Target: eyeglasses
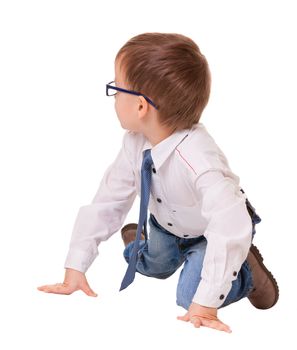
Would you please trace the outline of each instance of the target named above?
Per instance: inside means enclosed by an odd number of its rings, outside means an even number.
[[[114,90],[131,94],[138,96],[143,96],[147,101],[149,103],[154,107],[157,109],[159,108],[158,106],[154,104],[152,100],[151,100],[146,96],[141,93],[117,87],[113,84],[116,82],[112,81],[110,83],[106,84],[106,95],[109,96],[113,96],[117,94],[117,92],[113,92],[110,90]]]

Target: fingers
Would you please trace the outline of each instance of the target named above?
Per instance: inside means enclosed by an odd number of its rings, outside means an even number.
[[[200,328],[200,327],[202,324],[202,322],[199,317],[191,317],[191,322],[194,326],[196,328]]]
[[[63,294],[67,294],[67,295],[71,294],[74,290],[73,290],[67,285],[63,283],[58,283],[56,284],[50,285],[46,285],[38,287],[37,289],[44,292],[48,293]]]
[[[219,320],[208,320],[203,318],[201,319],[200,319],[202,327],[203,326],[204,326],[215,329],[220,331],[224,331],[228,333],[231,333],[232,331],[229,326],[225,324]]]
[[[70,286],[69,284],[63,283],[57,283],[57,284],[41,286],[37,288],[40,292],[41,291],[48,293],[63,294],[67,295],[71,294],[75,291],[80,289],[87,295],[93,297],[97,297],[97,294],[91,289],[89,285],[85,283],[80,287],[75,288]]]
[[[203,317],[193,316],[190,317],[189,313],[187,313],[183,316],[178,316],[177,319],[182,321],[189,322],[189,321],[193,324],[195,328],[199,328],[202,326],[215,329],[220,331],[224,331],[228,333],[232,332],[229,326],[220,321],[219,319],[215,320],[210,320],[206,318]]]
[[[178,316],[177,319],[183,321],[187,322],[190,321],[190,318],[188,313],[187,313],[183,316]]]
[[[93,297],[97,297],[97,295],[87,284],[86,286],[84,286],[80,289],[87,295]]]

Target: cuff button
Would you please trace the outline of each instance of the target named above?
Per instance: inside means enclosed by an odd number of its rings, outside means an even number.
[[[224,294],[220,295],[219,299],[222,300],[223,300],[225,296],[223,295]]]

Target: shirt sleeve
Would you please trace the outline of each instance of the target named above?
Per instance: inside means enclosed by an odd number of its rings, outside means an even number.
[[[218,308],[223,304],[232,286],[232,281],[236,279],[239,271],[248,254],[252,239],[252,222],[247,210],[245,202],[246,198],[233,178],[225,175],[220,171],[209,171],[199,176],[195,185],[197,194],[201,200],[202,206],[202,215],[207,220],[208,224],[204,234],[207,240],[207,245],[201,275],[201,279],[196,292],[192,301],[203,306]]]
[[[128,133],[127,131],[124,135],[121,149],[113,162],[107,169],[104,174],[96,194],[90,205],[83,206],[80,208],[75,222],[70,242],[68,254],[64,266],[66,268],[71,268],[85,273],[98,254],[98,246],[100,242],[108,239],[116,232],[120,229],[133,203],[136,196],[135,179],[135,175],[125,146]]]

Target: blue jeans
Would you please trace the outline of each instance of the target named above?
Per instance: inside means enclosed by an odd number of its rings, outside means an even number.
[[[159,224],[154,216],[150,213],[149,222],[150,228],[149,239],[141,241],[136,270],[145,276],[165,279],[172,275],[183,263],[184,265],[179,277],[176,294],[176,304],[188,310],[198,286],[201,278],[201,272],[207,243],[206,238],[202,236],[195,238],[181,238],[174,235],[168,231]],[[222,307],[235,302],[247,296],[253,287],[251,271],[246,260],[242,266],[237,276],[237,279],[232,282],[232,287],[223,304]],[[126,261],[129,262],[129,257],[131,256],[134,242],[130,242],[126,247],[123,254]],[[253,236],[255,232],[254,225],[261,221],[254,216],[253,221]]]

